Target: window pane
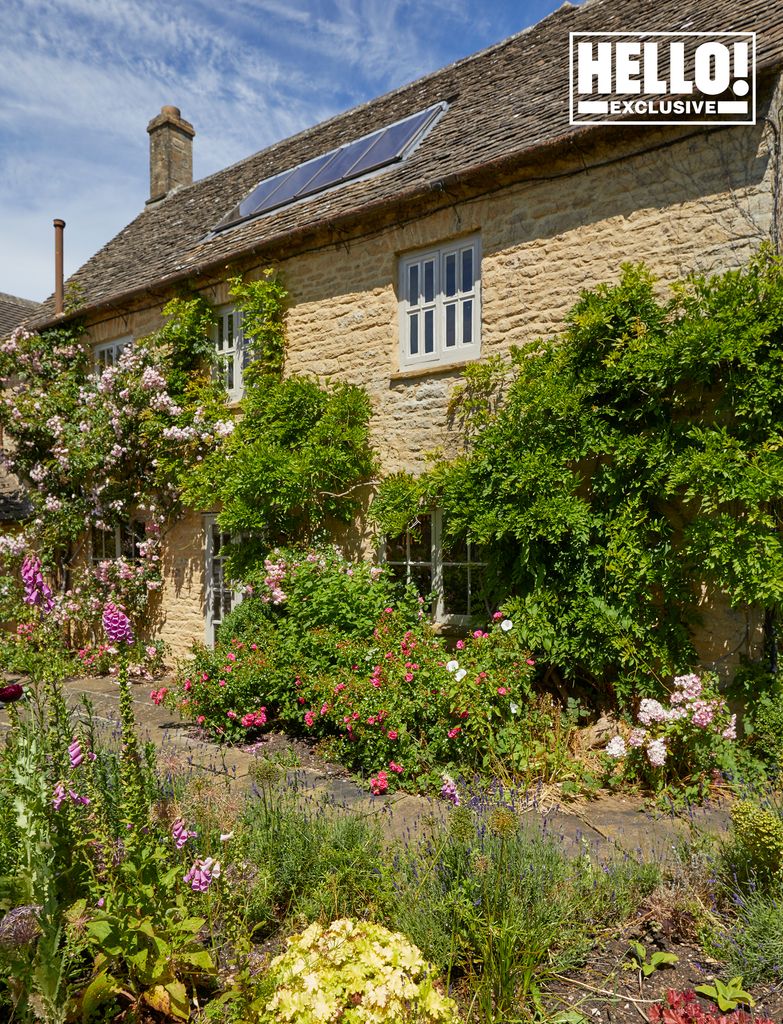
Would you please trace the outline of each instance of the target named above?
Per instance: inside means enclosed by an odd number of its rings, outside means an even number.
[[[482,563],[486,562],[486,553],[481,545],[473,542],[470,542],[468,546],[469,554],[469,558],[472,563]]]
[[[463,344],[471,344],[473,339],[473,325],[472,321],[473,315],[473,304],[472,300],[467,300],[462,303],[463,323]]]
[[[444,562],[455,562],[466,563],[468,560],[468,547],[466,537],[463,535],[462,537],[451,539],[447,542],[445,540],[442,546],[442,558]]]
[[[411,580],[415,586],[417,591],[421,596],[426,597],[432,592],[432,573],[430,567],[413,566],[411,569]]]
[[[226,363],[226,385],[228,390],[233,390],[234,386],[234,380],[235,376],[234,371],[234,361],[232,356],[228,356]]]
[[[419,350],[418,333],[418,314],[413,313],[409,318],[409,351],[410,355],[417,355]]]
[[[446,307],[446,322],[445,343],[446,347],[454,347],[456,344],[456,304],[451,304]]]
[[[467,566],[445,565],[443,569],[443,594],[444,612],[449,615],[470,615],[468,591],[468,571]]]
[[[145,526],[144,522],[134,521],[128,526],[122,526],[120,530],[120,541],[121,553],[123,557],[129,560],[135,560],[139,558],[138,545],[145,539]]]
[[[403,564],[387,564],[387,571],[390,572],[394,580],[399,584],[403,586],[407,583],[407,565]]]
[[[413,305],[417,305],[419,301],[419,268],[418,264],[414,264],[409,267],[408,276],[408,301]]]
[[[468,292],[473,290],[473,249],[465,249],[462,253],[462,292]]]
[[[456,253],[449,253],[445,259],[445,295],[452,296],[456,294],[457,288],[456,273],[457,275],[457,258]]]
[[[424,301],[429,302],[434,301],[434,293],[435,289],[434,276],[434,260],[428,260],[423,264],[424,280]]]
[[[426,310],[424,316],[424,349],[425,353],[432,353],[434,350],[434,310]]]
[[[228,346],[231,347],[233,343],[234,337],[234,318],[233,314],[228,314],[226,319],[227,321],[227,327],[226,331],[227,339]]]
[[[224,319],[222,316],[218,318],[217,331],[217,345],[218,351],[222,351],[224,347]]]
[[[386,539],[384,550],[384,554],[386,562],[405,562],[407,558],[406,545],[406,535],[402,534],[396,537]]]
[[[423,516],[415,528],[410,531],[410,560],[413,562],[430,562],[432,557],[431,524],[431,516]]]
[[[486,570],[484,566],[471,565],[469,571],[469,579],[470,583],[469,594],[469,611],[471,615],[487,610],[482,596],[484,588]]]

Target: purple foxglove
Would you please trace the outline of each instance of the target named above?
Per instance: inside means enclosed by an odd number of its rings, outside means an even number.
[[[113,644],[118,644],[124,641],[129,645],[133,643],[133,633],[131,623],[127,615],[116,605],[112,602],[107,602],[104,607],[103,614],[103,627],[109,641]]]

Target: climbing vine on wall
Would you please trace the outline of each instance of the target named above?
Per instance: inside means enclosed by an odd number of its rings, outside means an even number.
[[[584,292],[569,314],[563,336],[515,352],[503,403],[497,404],[498,373],[469,375],[460,398],[469,397],[470,451],[415,481],[392,478],[381,487],[373,513],[381,528],[397,530],[428,504],[441,506],[449,533],[468,533],[490,553],[492,585],[498,598],[513,596],[514,621],[565,675],[614,680],[621,696],[630,693],[637,680],[687,667],[694,657],[691,640],[702,587],[736,605],[753,605],[771,610],[766,619],[773,629],[783,592],[783,269],[780,259],[765,249],[743,270],[681,283],[665,299],[644,266],[625,266],[619,283]]]

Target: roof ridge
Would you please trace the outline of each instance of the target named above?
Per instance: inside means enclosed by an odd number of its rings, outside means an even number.
[[[42,304],[35,300],[28,299],[10,294],[11,293],[0,292],[0,300],[22,306],[33,308],[37,307]]]
[[[210,173],[171,193],[158,203],[151,204],[154,209],[173,195],[181,196],[190,189],[236,169],[264,153],[272,151],[275,147],[305,138],[309,134],[350,116],[355,115],[385,100],[398,96],[415,86],[426,83],[457,68],[470,64],[510,45],[526,34],[531,33],[562,14],[605,2],[605,0],[585,0],[575,3],[570,0],[563,0],[562,5],[538,21],[480,50],[457,59],[428,73],[346,109],[342,110],[291,135],[283,137],[222,168]]]

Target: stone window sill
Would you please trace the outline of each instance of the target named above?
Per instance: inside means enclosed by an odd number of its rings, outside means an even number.
[[[409,380],[432,376],[439,376],[447,374],[460,373],[467,367],[469,361],[463,361],[444,364],[433,365],[411,369],[406,369],[398,371],[390,376],[390,383],[392,384]]]

